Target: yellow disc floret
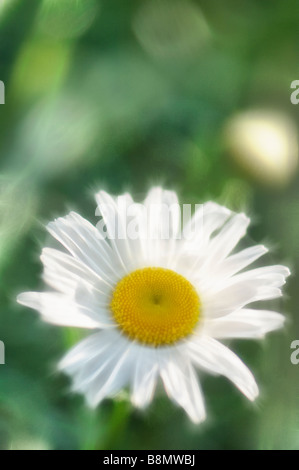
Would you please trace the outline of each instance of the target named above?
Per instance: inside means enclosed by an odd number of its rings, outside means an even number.
[[[110,306],[113,316],[123,333],[132,339],[153,346],[164,346],[172,344],[191,334],[200,317],[200,302],[198,294],[190,282],[179,274],[169,269],[155,267],[136,270],[123,278],[117,285],[113,293]]]

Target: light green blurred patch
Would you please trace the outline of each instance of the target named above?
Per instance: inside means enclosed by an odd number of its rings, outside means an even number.
[[[187,181],[192,182],[195,186],[196,182],[200,183],[207,178],[212,168],[212,162],[208,155],[203,152],[196,143],[189,141],[185,144],[184,153],[184,161]]]
[[[15,165],[26,168],[26,173],[30,173],[32,178],[39,181],[58,175],[73,166],[84,165],[92,158],[93,154],[88,157],[88,153],[96,139],[100,140],[100,123],[97,112],[90,102],[86,102],[80,95],[62,93],[56,97],[39,103],[30,110],[20,127],[16,142]]]
[[[9,10],[15,6],[18,0],[0,0],[0,23],[5,20],[5,17]]]
[[[37,29],[46,35],[59,39],[72,38],[82,35],[89,27],[91,25],[97,14],[101,3],[97,0],[43,0],[37,20]]]
[[[63,339],[66,351],[77,344],[77,343],[88,335],[84,330],[77,328],[73,328],[69,327],[71,328],[63,328],[62,335],[63,335]]]
[[[15,175],[2,175],[0,179],[0,269],[2,268],[2,264],[6,264],[9,260],[11,252],[21,237],[27,232],[31,225],[37,209],[37,196],[33,188],[28,188],[25,180],[15,178]]]
[[[235,179],[230,179],[225,183],[220,199],[223,204],[233,210],[237,212],[247,212],[248,214],[253,198],[253,190],[251,186],[245,181],[241,179],[233,178]]]
[[[57,91],[61,85],[69,69],[71,53],[70,45],[60,42],[54,42],[38,37],[34,37],[24,44],[15,63],[11,84],[11,95],[19,101],[23,102],[29,99],[40,97]]]
[[[162,0],[158,2],[150,0],[141,3],[136,15],[133,20],[133,29],[137,38],[146,51],[155,57],[162,59],[169,59],[184,60],[197,55],[199,51],[206,46],[210,39],[210,32],[209,27],[198,5],[194,2],[187,0],[183,2],[176,0]]]
[[[10,450],[51,450],[49,443],[39,438],[29,436],[25,434],[26,435],[15,436],[11,443],[9,451]]]

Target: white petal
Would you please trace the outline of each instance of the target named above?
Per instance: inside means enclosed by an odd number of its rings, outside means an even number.
[[[48,248],[44,248],[42,251],[41,259],[44,265],[44,271],[43,276],[44,280],[48,285],[65,294],[74,295],[76,288],[83,278],[84,283],[94,287],[107,296],[111,289],[98,275],[85,264],[69,255],[58,250]]]
[[[59,369],[70,375],[76,371],[80,365],[84,364],[98,354],[105,350],[110,349],[112,341],[115,340],[115,335],[111,334],[113,333],[109,331],[104,334],[102,332],[98,332],[94,334],[89,336],[70,349],[68,352],[60,362],[58,366]]]
[[[205,317],[209,319],[220,317],[231,314],[235,311],[240,309],[249,304],[257,301],[274,299],[280,297],[282,294],[281,290],[275,286],[269,285],[269,281],[262,282],[261,279],[253,279],[246,281],[238,282],[222,289],[223,290],[204,292],[201,299],[202,301],[202,310]]]
[[[134,362],[134,344],[125,340],[117,331],[106,331],[97,333],[82,342],[70,351],[64,360],[60,363],[60,369],[73,377],[73,390],[85,394],[88,403],[91,407],[95,407],[104,398],[113,396],[117,393],[125,386],[129,384],[132,378],[132,366]]]
[[[147,237],[145,255],[146,253],[146,261],[148,265],[170,268],[174,266],[174,259],[176,255],[177,240],[180,234],[180,219],[181,219],[179,202],[176,193],[172,191],[166,191],[159,187],[154,187],[148,194],[144,202],[146,210]]]
[[[70,303],[68,299],[61,295],[50,293],[24,292],[17,297],[17,301],[21,304],[39,311],[43,317],[44,321],[58,325],[82,327],[83,328],[97,328],[98,326],[97,322],[80,313],[75,305]]]
[[[194,215],[184,228],[183,232],[184,234],[184,239],[187,240],[188,248],[198,253],[210,239],[213,232],[221,227],[227,220],[231,214],[231,211],[224,207],[212,202],[208,202],[201,205],[196,211]]]
[[[187,349],[189,355],[192,361],[199,367],[212,373],[223,375],[233,382],[238,389],[251,401],[255,400],[258,395],[258,387],[252,374],[242,361],[229,349],[214,339],[206,336],[197,336],[199,337],[194,337],[188,342]]]
[[[192,218],[183,228],[183,234],[181,242],[177,248],[176,263],[176,270],[185,276],[193,283],[211,278],[207,274],[208,259],[207,254],[209,253],[208,248],[212,236],[215,230],[219,229],[230,216],[231,212],[226,208],[212,202],[208,202],[199,206]]]
[[[132,401],[136,407],[146,407],[152,399],[157,380],[158,372],[158,364],[156,354],[156,350],[138,345],[126,339],[117,330],[110,330],[105,332],[100,332],[87,338],[72,349],[60,363],[60,369],[72,377],[73,381],[73,391],[84,393],[90,406],[94,407],[105,397],[112,396],[122,388],[130,383],[132,384]]]
[[[261,245],[257,245],[245,249],[237,253],[226,258],[215,271],[215,275],[217,279],[224,279],[228,277],[232,276],[249,265],[255,261],[263,255],[269,251],[265,246]]]
[[[199,290],[202,289],[202,306],[205,316],[208,318],[218,317],[232,313],[248,304],[258,301],[274,299],[283,295],[280,289],[285,283],[285,278],[291,273],[286,267],[278,265],[259,268],[239,274],[210,286],[210,289],[203,289],[202,283],[199,287]]]
[[[138,218],[139,214],[132,216],[129,211],[135,203],[129,194],[125,194],[116,198],[114,198],[104,191],[101,191],[96,194],[96,199],[98,206],[98,208],[104,220],[105,225],[110,243],[118,257],[125,271],[129,272],[138,265],[138,260],[141,256],[141,246],[139,238],[133,239],[128,236],[129,224],[137,220],[137,227],[139,222]]]
[[[238,284],[245,283],[249,281],[256,280],[260,280],[260,286],[265,286],[280,287],[285,284],[285,280],[290,274],[289,269],[284,266],[278,265],[272,266],[267,266],[247,271],[232,277],[224,283],[222,283],[222,286],[229,286],[234,284]]]
[[[70,252],[73,257],[87,265],[91,269],[100,276],[102,280],[111,286],[122,276],[124,272],[118,262],[113,251],[107,242],[101,238],[100,232],[86,220],[72,211],[67,217],[55,219],[55,221],[48,224],[47,228],[50,233]]]
[[[215,283],[221,281],[222,277],[220,276],[222,263],[235,247],[239,241],[245,234],[250,220],[243,214],[237,214],[230,218],[216,235],[207,238],[208,233],[210,236],[211,226],[207,230],[204,223],[208,216],[204,217],[203,224],[199,239],[191,244],[187,242],[183,243],[180,267],[182,274],[185,272],[187,277],[194,283],[205,289],[215,285]],[[213,230],[216,226],[217,219],[220,228],[222,224],[220,222],[226,221],[231,213],[225,207],[221,213],[219,206],[218,219],[215,218]],[[183,265],[189,264],[189,268]]]
[[[79,293],[77,301],[71,298],[59,293],[46,292],[42,293],[34,292],[25,292],[18,296],[17,301],[21,304],[39,311],[43,318],[43,320],[49,323],[65,326],[70,326],[86,328],[103,328],[112,327],[116,326],[112,318],[108,314],[105,309],[100,306],[94,305],[93,298],[89,303],[84,302],[80,305],[80,295]]]
[[[139,352],[136,356],[135,373],[132,382],[132,393],[131,400],[134,405],[141,408],[145,408],[151,401],[153,397],[156,386],[159,370],[157,356],[157,350],[149,348],[140,348]]]
[[[184,409],[194,423],[201,423],[206,417],[202,393],[199,386],[198,380],[190,363],[187,358],[180,359],[178,354],[176,358],[174,354],[175,349],[171,349],[167,358],[166,354],[160,361],[160,373],[167,393],[170,398]]]
[[[128,348],[128,343],[122,338],[118,332],[110,330],[111,331],[102,331],[90,336],[71,349],[59,365],[59,369],[71,376],[73,380],[73,390],[84,393],[90,406],[95,407],[103,398],[119,391],[129,379],[130,375],[130,370],[125,366],[121,367],[126,357],[126,351]]]
[[[105,397],[114,397],[122,389],[130,383],[132,372],[132,353],[131,346],[127,346],[127,349],[120,351],[118,357],[115,356],[108,361],[103,366],[93,383],[88,385],[88,388],[86,396],[88,404],[92,407],[97,406]]]
[[[164,190],[158,186],[150,190],[144,202],[145,206],[150,209],[153,206],[153,210],[149,214],[150,218],[149,223],[149,234],[155,236],[159,235],[161,239],[165,233],[171,238],[178,238],[180,227],[180,208],[178,199],[176,193],[172,191]],[[169,210],[169,214],[163,211],[164,208]],[[165,214],[169,215],[169,219],[165,218]]]
[[[245,234],[250,221],[250,219],[243,214],[237,214],[232,217],[224,226],[220,232],[211,240],[207,249],[207,258],[210,265],[217,264],[222,260],[228,256],[238,243]]]
[[[275,312],[264,310],[241,309],[241,310],[225,317],[213,320],[207,321],[204,327],[204,332],[208,335],[218,339],[239,338],[262,338],[269,332],[280,328],[284,325],[285,317],[282,315]]]
[[[73,390],[80,391],[83,393],[88,393],[93,383],[98,380],[99,376],[103,377],[103,373],[110,375],[111,370],[111,366],[115,361],[119,361],[126,348],[125,343],[118,338],[112,337],[112,335],[109,337],[99,334],[98,339],[98,343],[93,352],[89,353],[86,357],[65,370],[68,373],[73,376]],[[105,382],[103,380],[102,386]],[[116,340],[117,338],[117,343],[115,345]],[[98,390],[94,391],[97,393]]]

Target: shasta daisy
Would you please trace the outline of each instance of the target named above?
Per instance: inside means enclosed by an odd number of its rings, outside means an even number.
[[[122,388],[128,388],[133,405],[143,408],[150,404],[160,377],[170,399],[185,409],[191,420],[197,423],[205,420],[205,406],[196,370],[201,370],[225,376],[251,401],[258,397],[258,387],[252,374],[240,358],[218,340],[230,338],[262,338],[266,333],[282,326],[285,319],[281,314],[266,310],[256,310],[249,304],[259,301],[281,297],[281,288],[290,272],[286,267],[278,265],[244,270],[268,250],[261,244],[236,252],[235,248],[248,229],[249,219],[243,214],[237,214],[211,201],[200,206],[182,230],[180,209],[176,193],[157,187],[149,191],[144,203],[145,211],[136,211],[128,218],[128,209],[135,204],[129,193],[115,198],[102,191],[95,195],[103,223],[95,227],[75,212],[48,224],[48,230],[67,251],[44,248],[41,257],[44,267],[43,281],[52,289],[47,292],[27,292],[19,295],[18,301],[22,304],[38,310],[45,321],[53,324],[91,329],[95,331],[69,351],[58,367],[72,377],[74,390],[84,394],[90,406],[95,407],[106,397],[115,396]],[[128,224],[133,222],[137,236],[128,236]],[[168,219],[163,211],[165,207],[170,209]],[[167,232],[169,237],[161,236]]]

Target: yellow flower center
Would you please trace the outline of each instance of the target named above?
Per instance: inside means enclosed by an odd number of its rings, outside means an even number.
[[[110,305],[113,315],[121,330],[133,340],[153,346],[160,346],[172,344],[191,334],[200,317],[200,302],[198,294],[189,281],[172,270],[156,267],[139,269],[124,277],[117,285],[113,293],[112,300]]]

